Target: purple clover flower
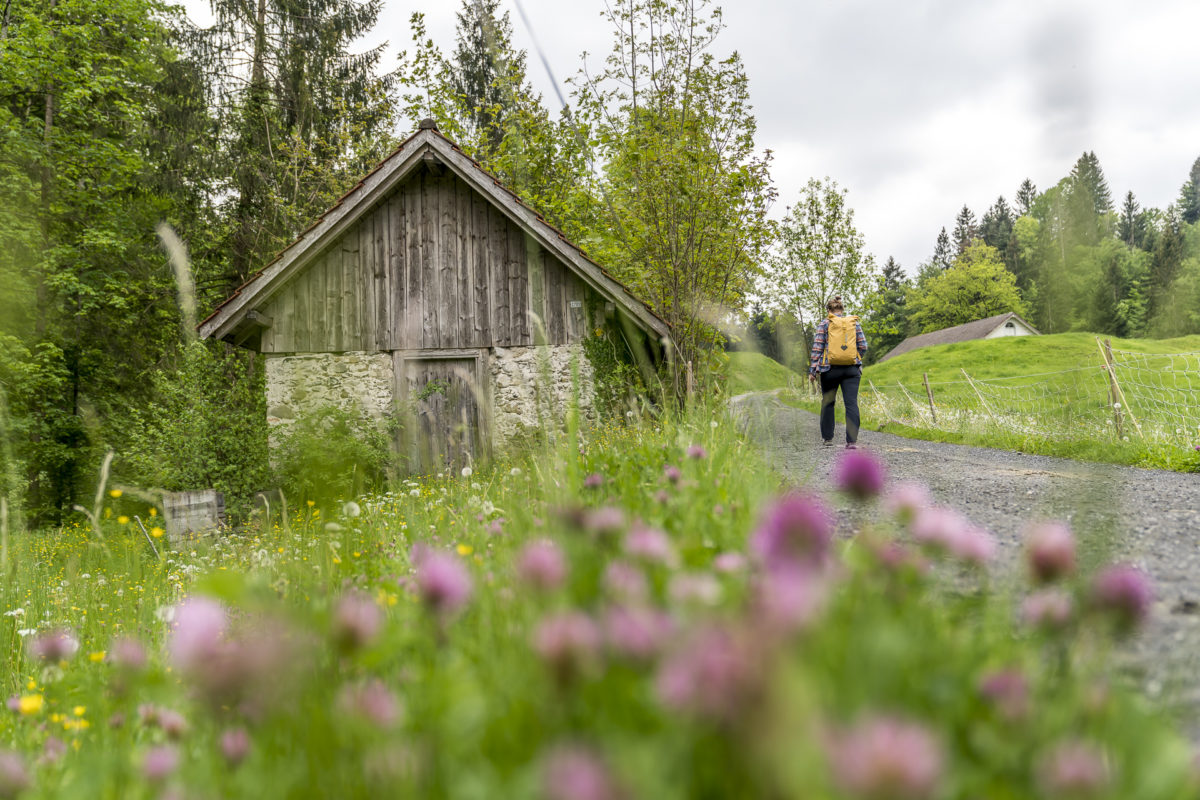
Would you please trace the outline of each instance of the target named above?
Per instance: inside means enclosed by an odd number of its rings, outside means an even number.
[[[472,581],[466,568],[456,556],[444,551],[433,551],[423,559],[417,569],[417,585],[421,598],[432,611],[443,616],[452,615],[461,609],[468,601],[472,592]]]
[[[333,639],[340,649],[346,652],[351,652],[367,646],[378,636],[384,620],[381,608],[370,598],[360,592],[351,592],[340,598],[334,610],[332,630]]]
[[[847,450],[835,466],[833,479],[838,489],[860,500],[866,500],[878,496],[883,490],[885,482],[885,468],[882,462],[869,454],[856,450]]]
[[[1120,631],[1127,632],[1142,623],[1149,615],[1154,599],[1153,588],[1147,574],[1131,565],[1115,565],[1105,569],[1095,576],[1092,585],[1091,598],[1094,605],[1111,616]]]
[[[567,569],[566,562],[560,547],[550,540],[539,540],[528,543],[522,550],[518,558],[517,567],[518,577],[527,585],[540,591],[552,591],[560,586],[566,577]]]
[[[589,749],[573,746],[556,748],[546,759],[542,773],[543,792],[547,800],[618,800],[622,795],[609,771],[598,755]]]
[[[670,539],[666,533],[660,530],[640,525],[635,525],[625,538],[624,547],[626,554],[633,558],[637,558],[649,563],[661,564],[672,567],[676,564],[678,559]]]
[[[60,629],[42,634],[34,638],[30,645],[32,654],[39,660],[50,663],[68,660],[78,652],[80,646],[78,640],[70,630]]]
[[[702,460],[708,457],[708,453],[704,447],[700,445],[694,444],[688,447],[686,453],[688,458],[696,460]]]
[[[834,738],[828,755],[835,783],[850,795],[865,798],[888,798],[892,800],[924,800],[935,795],[942,778],[944,757],[939,743],[925,726],[888,717],[879,717],[863,721]]]
[[[248,756],[251,748],[251,740],[246,730],[242,728],[233,728],[225,731],[220,735],[219,745],[222,756],[230,767],[237,767]]]
[[[799,562],[812,565],[823,566],[828,557],[833,535],[830,512],[820,499],[812,495],[790,494],[777,500],[766,509],[759,527],[751,534],[750,551],[761,564],[768,566],[781,562]]]
[[[142,763],[142,771],[145,778],[152,782],[161,782],[175,772],[178,767],[180,758],[178,750],[173,745],[165,745],[152,748],[145,754]]]
[[[1026,533],[1027,555],[1030,570],[1036,582],[1049,583],[1072,573],[1075,567],[1075,542],[1073,534],[1066,524],[1058,522],[1046,522],[1029,527]]]
[[[191,672],[202,670],[215,659],[221,650],[227,627],[226,609],[219,601],[203,596],[195,596],[175,607],[174,626],[169,638],[169,651],[172,662],[180,671]]]
[[[542,620],[535,632],[533,642],[534,649],[560,680],[568,680],[591,663],[597,655],[601,641],[600,630],[591,618],[582,612],[571,611],[553,615]]]
[[[1069,740],[1056,746],[1040,761],[1039,780],[1048,797],[1093,797],[1103,792],[1109,785],[1111,776],[1103,753],[1093,746],[1077,740]]]

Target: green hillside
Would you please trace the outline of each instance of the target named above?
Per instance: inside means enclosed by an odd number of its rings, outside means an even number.
[[[779,388],[785,388],[800,382],[804,377],[774,360],[759,353],[751,352],[729,352],[727,393],[731,396],[753,391],[764,391]]]
[[[962,379],[961,369],[976,379],[1002,378],[1061,371],[1101,363],[1096,334],[1079,332],[1038,336],[996,338],[922,348],[864,369],[864,380],[869,379],[879,385],[901,381],[906,383],[922,381],[922,373],[928,373],[930,382]],[[1110,339],[1113,349],[1150,354],[1200,353],[1200,334],[1181,338],[1160,340],[1134,339]]]

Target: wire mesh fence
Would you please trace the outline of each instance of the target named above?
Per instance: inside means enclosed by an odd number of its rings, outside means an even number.
[[[961,370],[959,379],[932,381],[920,374],[908,381],[874,383],[867,372],[860,388],[859,402],[864,414],[912,427],[967,433],[997,429],[1023,435],[1063,439],[1126,440],[1191,448],[1200,445],[1200,353],[1151,354],[1114,349],[1097,339],[1097,352],[1085,365],[1060,371],[995,378],[979,378]]]

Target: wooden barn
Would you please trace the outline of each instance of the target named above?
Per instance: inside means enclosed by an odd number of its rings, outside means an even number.
[[[613,330],[630,347],[660,354],[670,333],[666,323],[437,130],[435,123],[429,120],[285,250],[216,309],[199,327],[200,335],[255,349],[265,356],[268,422],[283,426],[322,406],[357,407],[379,420],[399,413],[404,431],[398,444],[416,473],[480,459],[548,414],[558,419],[578,387],[584,413],[593,413],[594,374],[580,343],[598,328]]]

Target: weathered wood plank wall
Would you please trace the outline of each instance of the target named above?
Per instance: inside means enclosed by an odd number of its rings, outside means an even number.
[[[528,313],[531,309],[541,320],[548,344],[575,343],[587,334],[584,309],[590,289],[567,267],[541,247],[483,197],[448,171],[438,176],[421,168],[392,194],[363,215],[356,225],[329,246],[262,307],[274,324],[263,333],[263,353],[371,351],[522,346],[542,340]]]

